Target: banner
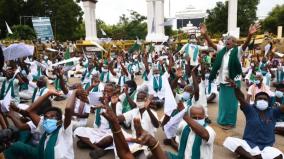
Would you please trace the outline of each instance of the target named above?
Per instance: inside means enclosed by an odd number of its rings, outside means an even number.
[[[32,20],[33,26],[37,36],[37,38],[42,40],[43,41],[49,40],[53,40],[54,38],[51,24],[50,19],[49,17],[36,17],[32,18]]]

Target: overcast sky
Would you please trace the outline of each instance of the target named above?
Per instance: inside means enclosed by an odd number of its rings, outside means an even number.
[[[107,23],[108,24],[114,24],[118,22],[119,21],[119,17],[123,14],[127,14],[130,12],[127,10],[134,10],[138,12],[143,15],[147,15],[147,13],[146,0],[98,0],[97,6],[96,10],[97,18],[101,19]],[[176,12],[185,9],[187,5],[192,5],[197,8],[200,9],[204,10],[213,8],[218,1],[222,1],[224,2],[226,0],[171,0],[171,16],[174,16]],[[284,0],[260,0],[260,3],[258,7],[257,16],[264,16],[268,14],[276,4],[284,4]],[[169,17],[169,0],[165,0],[165,17]]]

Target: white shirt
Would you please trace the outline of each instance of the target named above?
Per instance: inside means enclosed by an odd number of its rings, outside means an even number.
[[[223,57],[222,63],[219,71],[219,82],[223,84],[224,84],[228,83],[226,81],[226,77],[229,77],[229,69],[228,67],[229,63],[229,59],[231,52],[233,49],[232,47],[231,49],[227,51]],[[239,46],[238,49],[238,56],[240,62],[241,60],[241,55],[243,51],[242,48],[242,46]],[[224,46],[218,45],[217,46],[217,52],[218,52],[224,48]],[[240,80],[239,77],[238,79],[234,79],[236,80]]]
[[[36,101],[41,96],[45,95],[49,90],[47,87],[44,87],[40,89],[38,88],[38,89],[35,96],[35,98],[34,101]],[[29,85],[32,85],[33,84],[31,81]],[[43,93],[41,94],[41,92]],[[42,91],[43,91],[43,92]],[[49,99],[50,99],[50,98]]]
[[[199,106],[199,105],[205,107],[207,107],[207,98],[205,93],[206,89],[204,80],[203,82],[202,80],[201,83],[199,85],[199,98],[196,102],[195,99],[195,97],[193,97],[192,101],[192,105]]]
[[[98,128],[103,130],[110,129],[110,127],[109,123],[107,119],[106,120],[102,114],[101,116],[102,111],[103,112],[107,111],[105,109],[101,109],[101,113],[100,113],[101,119],[101,123],[100,127],[97,126],[94,120],[93,126],[94,128]],[[122,114],[122,105],[119,101],[116,105],[116,114],[117,116]],[[110,102],[109,106],[111,104]]]
[[[139,110],[139,108],[135,108],[123,114],[124,118],[125,116],[125,121],[128,126],[131,123],[132,134],[135,138],[136,136],[136,131],[135,131],[133,119],[135,118],[139,118],[140,119],[142,128],[148,132],[153,136],[155,136],[156,129],[153,125],[151,121],[151,119],[146,109],[141,116],[141,114]],[[156,118],[157,118],[157,113],[151,110],[150,110]]]
[[[81,102],[80,99],[79,100],[76,96],[74,111],[74,113],[79,113],[80,105]],[[83,112],[81,113],[85,114],[89,114],[90,112],[90,105],[86,103],[85,102]],[[87,123],[88,118],[75,118],[79,121],[85,123]],[[67,98],[70,98],[72,96],[73,92],[74,91],[69,91],[67,95],[66,94]]]
[[[63,124],[59,131],[58,136],[54,149],[54,158],[57,159],[74,159],[74,152],[73,143],[73,139],[72,122],[65,130]],[[43,128],[43,119],[41,119],[38,125],[37,129],[42,133],[44,133],[45,132]],[[47,136],[45,143],[45,147],[47,142],[48,141],[50,136]]]
[[[190,63],[191,66],[197,66],[199,64],[198,59],[199,58],[198,56],[195,62],[193,59],[194,51],[197,46],[199,51],[206,50],[208,50],[208,46],[203,46],[192,44],[187,43],[187,44],[184,45],[179,52],[181,53],[185,52],[185,50],[188,44],[189,46],[189,57],[191,58]]]
[[[216,135],[215,131],[209,126],[205,126],[205,128],[207,131],[209,135],[209,137],[208,141],[207,141],[203,139],[200,147],[200,159],[213,159],[213,150],[214,142]],[[191,159],[192,152],[192,148],[195,138],[196,135],[194,131],[191,128],[191,130],[188,137],[186,146],[184,159]],[[182,121],[180,124],[179,129],[181,129],[177,132],[183,133],[182,132],[184,128],[187,124],[185,121]]]

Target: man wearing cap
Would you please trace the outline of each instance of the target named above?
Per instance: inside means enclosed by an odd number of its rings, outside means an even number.
[[[228,82],[225,80],[228,78],[234,80],[238,82],[240,86],[240,79],[242,72],[242,67],[240,62],[242,51],[246,49],[251,39],[252,35],[258,31],[261,25],[257,24],[251,25],[249,29],[249,33],[246,42],[241,46],[237,47],[237,39],[232,36],[227,37],[225,44],[227,45],[223,46],[214,44],[207,34],[207,29],[205,25],[201,23],[200,27],[200,31],[207,41],[209,46],[213,47],[214,49],[218,51],[217,56],[213,65],[212,70],[209,77],[209,83],[213,81],[216,77],[219,71],[220,92],[219,101],[219,110],[218,115],[217,122],[222,128],[226,129],[230,129],[235,127],[236,123],[238,104],[237,100],[234,96],[234,90],[228,86]]]
[[[284,112],[284,106],[273,108],[269,107],[270,104],[269,99],[269,95],[265,92],[260,92],[256,94],[254,104],[250,105],[245,99],[244,95],[233,80],[230,80],[230,86],[234,89],[236,97],[240,103],[240,107],[244,114],[246,119],[246,124],[243,136],[243,139],[232,137],[227,137],[224,142],[223,145],[231,151],[237,153],[242,158],[250,159],[253,158],[274,159],[283,158],[283,153],[278,149],[273,147],[275,140],[274,127],[275,129],[276,122]]]

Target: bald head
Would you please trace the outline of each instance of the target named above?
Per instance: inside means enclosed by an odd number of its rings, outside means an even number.
[[[202,106],[192,106],[190,109],[190,114],[191,118],[196,119],[204,119],[205,117],[205,112]]]

